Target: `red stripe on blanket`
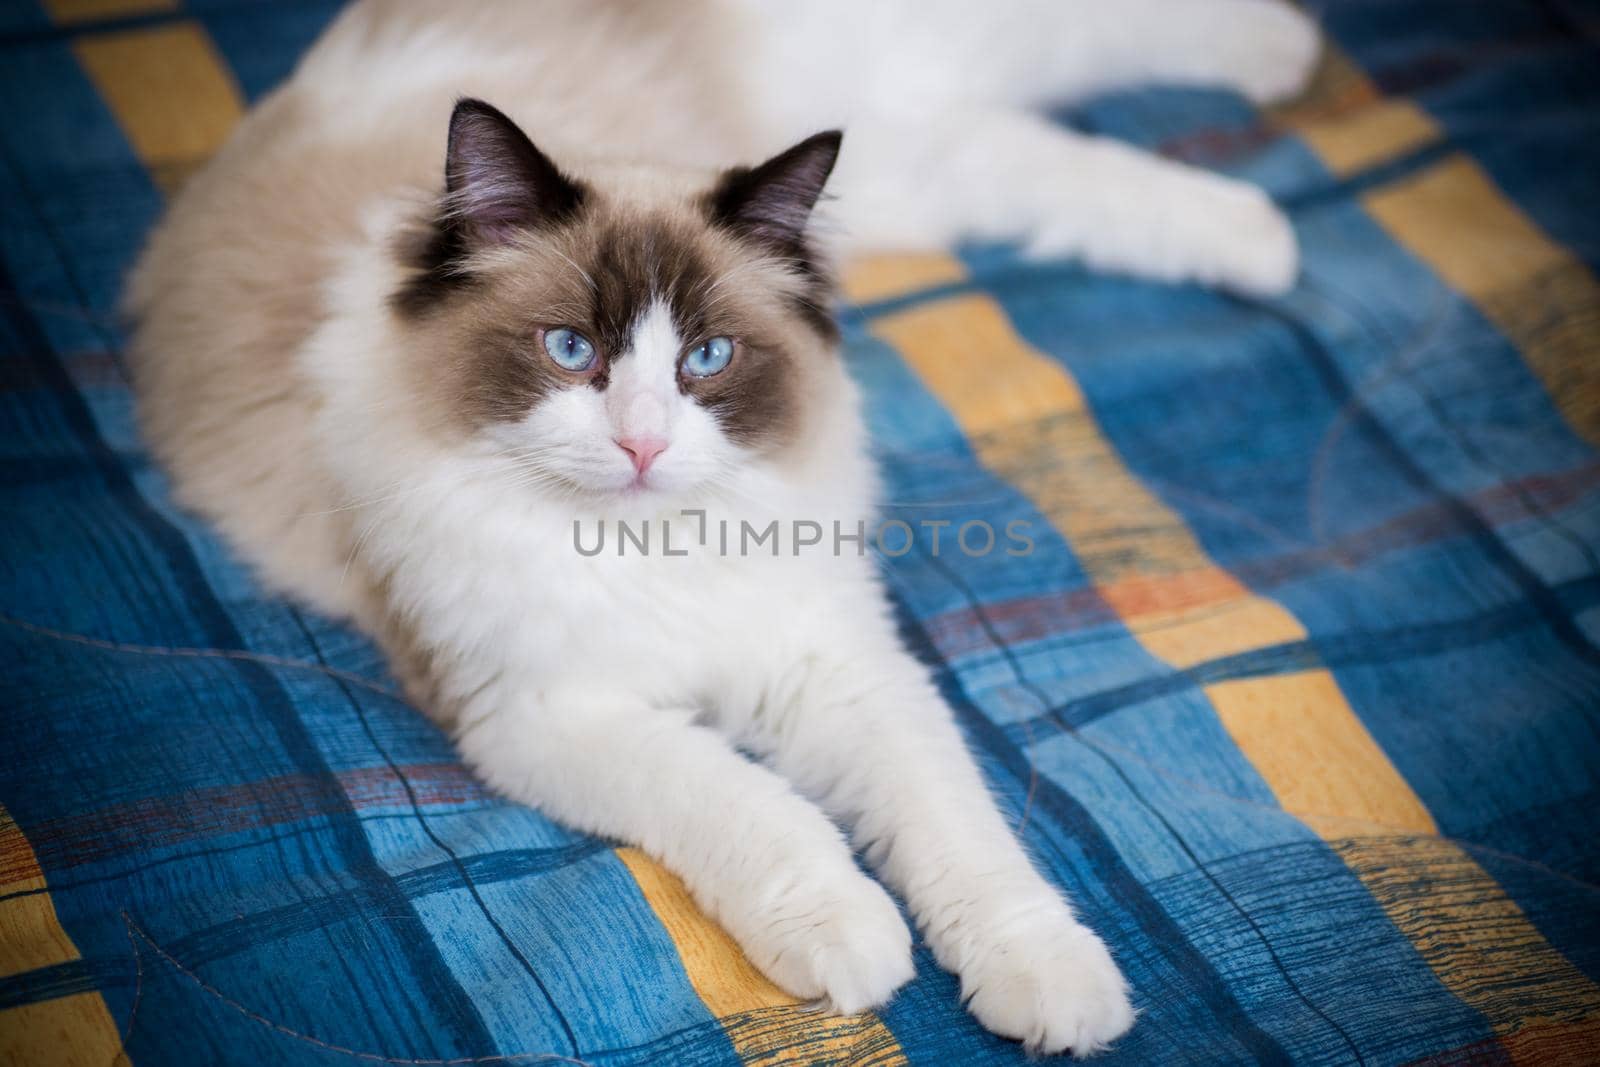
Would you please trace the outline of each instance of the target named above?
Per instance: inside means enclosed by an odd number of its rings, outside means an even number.
[[[1008,645],[1088,629],[1120,621],[1105,598],[1107,590],[1088,588],[953,610],[928,619],[925,630],[947,660],[992,648],[986,626]],[[1262,593],[1326,567],[1347,568],[1359,566],[1387,553],[1439,541],[1462,532],[1446,502],[1426,504],[1372,527],[1343,535],[1320,545],[1235,563],[1230,573],[1249,587]],[[1494,526],[1540,517],[1540,512],[1564,509],[1600,485],[1600,463],[1592,463],[1563,472],[1535,475],[1494,486],[1467,497],[1467,503]],[[1199,571],[1141,578],[1116,584],[1117,603],[1134,614],[1194,612],[1229,602],[1238,596],[1238,585],[1217,572]]]
[[[326,805],[314,779],[299,775],[286,775],[235,785],[206,788],[139,800],[30,826],[28,836],[40,866],[51,872],[125,855],[135,855],[188,842],[338,815],[343,805]],[[490,799],[490,795],[460,763],[403,765],[404,782],[388,767],[344,770],[336,775],[349,802],[357,811],[394,807],[406,809],[417,807],[451,807]],[[9,850],[0,855],[0,885],[16,876],[21,859]]]

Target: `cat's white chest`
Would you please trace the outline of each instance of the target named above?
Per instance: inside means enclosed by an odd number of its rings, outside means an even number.
[[[668,555],[666,545],[652,544],[652,554],[637,554],[629,543],[620,555],[609,542],[605,555],[569,560],[554,583],[555,599],[578,625],[564,626],[560,670],[582,662],[602,676],[626,675],[630,688],[666,703],[707,701],[731,690],[760,690],[765,676],[796,655],[830,603],[839,601],[844,576],[824,558],[741,554],[735,545],[725,551],[715,542],[686,545],[686,556]]]
[[[615,522],[539,516],[484,497],[476,508],[458,509],[412,529],[405,544],[394,546],[405,558],[394,593],[430,617],[433,632],[447,636],[457,655],[492,654],[530,686],[544,687],[577,677],[617,686],[661,705],[703,706],[733,694],[758,700],[767,678],[804,652],[809,634],[839,615],[857,612],[871,600],[871,570],[866,561],[839,558],[826,543],[796,555],[791,548],[748,547],[736,536],[724,543],[716,523],[701,531],[691,521],[661,520],[630,526],[631,536],[620,533]]]

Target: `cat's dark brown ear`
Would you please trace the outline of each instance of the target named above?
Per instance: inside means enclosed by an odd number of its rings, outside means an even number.
[[[810,216],[836,161],[843,137],[839,130],[817,133],[756,167],[734,169],[726,172],[710,196],[709,207],[712,220],[781,254],[789,254],[801,245]]]
[[[533,228],[566,217],[578,208],[583,198],[583,188],[562,174],[509,117],[481,100],[467,98],[457,102],[450,122],[445,172],[450,216],[470,241],[481,244],[501,242],[517,230]]]

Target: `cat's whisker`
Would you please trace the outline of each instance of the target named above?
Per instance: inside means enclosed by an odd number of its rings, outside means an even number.
[[[363,546],[367,540],[378,528],[382,523],[382,516],[374,516],[362,529],[355,540],[345,558],[337,588],[342,590],[347,582],[349,573]]]
[[[325,509],[303,512],[296,516],[297,519],[320,517],[364,509],[379,504],[399,500],[428,488],[427,484],[423,483],[401,491],[349,502],[343,505]],[[404,479],[391,484],[389,488],[402,484]]]

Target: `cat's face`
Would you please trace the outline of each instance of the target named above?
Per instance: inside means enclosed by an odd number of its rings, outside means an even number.
[[[730,171],[708,186],[680,189],[669,181],[621,183],[617,188],[569,180],[503,115],[484,104],[466,100],[452,117],[444,211],[400,250],[411,276],[391,301],[413,340],[417,387],[431,391],[452,424],[526,473],[528,483],[599,496],[682,492],[731,482],[748,463],[779,456],[804,430],[820,377],[837,373],[834,326],[825,311],[831,290],[805,239],[806,222],[837,155],[838,134],[818,135],[755,169]]]

